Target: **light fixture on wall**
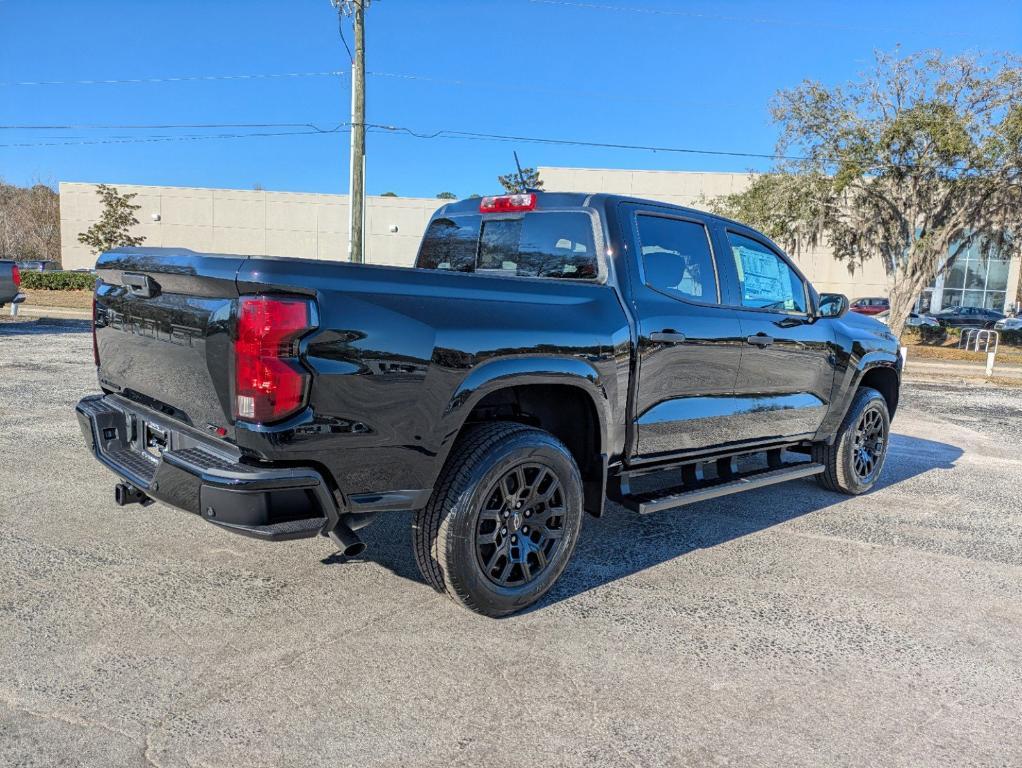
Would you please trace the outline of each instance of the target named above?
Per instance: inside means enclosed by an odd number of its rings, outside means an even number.
[[[392,233],[396,233],[400,230],[399,229],[398,225],[394,224],[390,225],[389,230]]]
[[[161,214],[158,212],[154,212],[151,214],[151,218],[153,222],[160,222],[161,220]]]

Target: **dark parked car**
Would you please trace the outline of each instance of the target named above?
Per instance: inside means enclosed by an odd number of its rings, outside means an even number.
[[[0,308],[9,303],[17,304],[24,301],[25,295],[20,293],[20,286],[21,282],[19,266],[14,261],[0,260]]]
[[[996,322],[1006,317],[1003,313],[981,307],[957,306],[937,312],[933,316],[942,327],[970,327],[993,328]]]
[[[510,614],[538,600],[562,573],[578,540],[584,512],[599,517],[607,495],[637,513],[649,513],[786,480],[815,476],[825,488],[856,495],[874,486],[884,465],[891,419],[898,405],[902,359],[889,329],[870,318],[847,315],[848,299],[832,293],[820,297],[787,256],[762,234],[735,222],[673,205],[609,195],[531,193],[451,202],[433,214],[413,269],[282,258],[200,254],[186,250],[126,248],[103,254],[97,264],[95,352],[101,394],[84,398],[76,407],[88,447],[121,479],[114,492],[118,504],[164,501],[227,530],[269,540],[327,535],[349,556],[362,552],[357,530],[390,511],[414,510],[413,545],[420,572],[431,585],[472,610],[493,616]],[[661,490],[640,490],[638,481],[658,480]]]
[[[889,310],[890,307],[888,298],[869,297],[864,298],[858,298],[851,302],[850,307],[851,311],[862,314],[869,315],[875,315]]]
[[[22,272],[37,272],[50,271],[59,269],[59,265],[55,261],[39,260],[31,260],[27,261],[19,261],[18,265]]]

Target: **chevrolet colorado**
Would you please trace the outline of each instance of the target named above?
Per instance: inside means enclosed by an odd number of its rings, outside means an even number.
[[[412,510],[414,551],[424,579],[465,606],[489,616],[505,616],[537,601],[563,572],[578,539],[584,511],[599,517],[607,496],[642,514],[811,475],[828,489],[858,495],[876,484],[887,451],[890,420],[897,408],[902,363],[896,341],[881,323],[849,313],[844,295],[818,295],[791,260],[766,237],[738,223],[673,205],[612,195],[539,192],[451,202],[432,215],[413,269],[285,258],[210,255],[175,249],[122,248],[98,259],[93,346],[101,391],[76,405],[82,431],[95,457],[120,477],[114,496],[122,504],[161,501],[194,513],[223,529],[270,540],[327,535],[350,557],[363,550],[357,531],[381,513]]]

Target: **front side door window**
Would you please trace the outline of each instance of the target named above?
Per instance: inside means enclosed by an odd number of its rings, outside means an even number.
[[[805,284],[795,271],[776,253],[760,242],[736,233],[728,231],[727,235],[735,262],[740,288],[741,303],[743,307],[789,313],[805,314],[808,308]]]

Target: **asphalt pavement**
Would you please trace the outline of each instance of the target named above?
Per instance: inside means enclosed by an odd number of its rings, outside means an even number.
[[[96,389],[87,325],[4,321],[0,333],[0,766],[615,766],[1001,766],[1022,764],[1022,390],[972,384],[906,384],[882,485],[866,496],[848,499],[801,480],[642,518],[611,504],[602,520],[587,519],[576,556],[553,593],[529,613],[497,621],[470,614],[432,591],[418,578],[410,543],[410,515],[395,513],[364,532],[369,547],[362,559],[336,563],[328,539],[269,544],[229,535],[198,518],[163,506],[116,508],[113,476],[87,453],[73,413],[74,402]]]

